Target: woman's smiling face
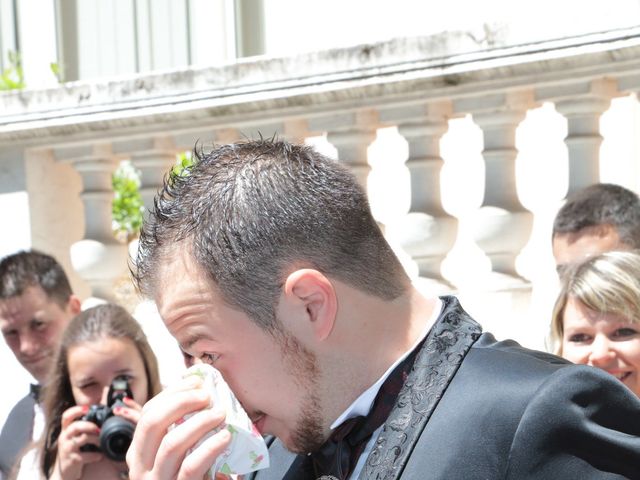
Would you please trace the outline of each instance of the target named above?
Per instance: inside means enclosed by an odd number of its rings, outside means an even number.
[[[631,321],[618,315],[594,312],[574,298],[569,297],[563,316],[562,356],[574,363],[595,366],[613,375],[630,388],[640,398],[640,323]]]

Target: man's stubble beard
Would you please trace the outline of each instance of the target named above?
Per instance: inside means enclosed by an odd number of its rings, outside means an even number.
[[[324,435],[322,409],[318,393],[319,389],[318,379],[320,374],[318,363],[315,355],[304,347],[294,336],[287,332],[281,332],[278,339],[282,350],[288,372],[307,394],[301,407],[296,425],[291,433],[291,444],[285,447],[295,453],[304,454],[318,450],[325,441]]]

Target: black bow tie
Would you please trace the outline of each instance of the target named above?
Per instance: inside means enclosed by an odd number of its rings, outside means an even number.
[[[36,403],[39,403],[40,399],[41,387],[39,384],[30,384],[30,390],[29,395],[34,399]]]
[[[335,429],[330,437],[319,450],[311,454],[316,477],[331,476],[341,480],[347,479],[355,467],[370,438],[377,429],[382,426],[389,415],[413,365],[417,354],[421,350],[422,341],[391,373],[383,383],[376,397],[371,410],[367,416],[360,416],[347,420]]]

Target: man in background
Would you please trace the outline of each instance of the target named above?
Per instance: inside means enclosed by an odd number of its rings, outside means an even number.
[[[5,479],[14,467],[20,453],[29,442],[38,438],[45,426],[38,400],[39,387],[46,383],[48,372],[56,352],[61,334],[69,322],[80,310],[80,300],[73,293],[68,279],[62,267],[53,257],[36,251],[23,251],[6,257],[0,261],[0,329],[6,343],[18,361],[33,377],[37,383],[31,385],[31,391],[15,405],[9,414],[0,435],[0,475]]]
[[[567,267],[588,257],[612,250],[628,250],[640,248],[640,199],[637,194],[619,185],[601,183],[586,187],[570,195],[555,217],[552,236],[552,247],[558,273],[561,274]]]

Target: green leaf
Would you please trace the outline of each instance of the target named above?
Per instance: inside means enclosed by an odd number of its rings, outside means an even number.
[[[14,51],[7,51],[8,63],[8,67],[0,72],[0,90],[9,90],[22,89],[25,87],[24,76],[19,53]]]
[[[122,236],[129,240],[136,237],[139,233],[142,223],[144,207],[139,190],[140,186],[140,172],[134,168],[130,161],[123,161],[117,170],[113,173],[112,180],[112,184],[114,192],[114,198],[112,204],[112,227],[117,236]]]

